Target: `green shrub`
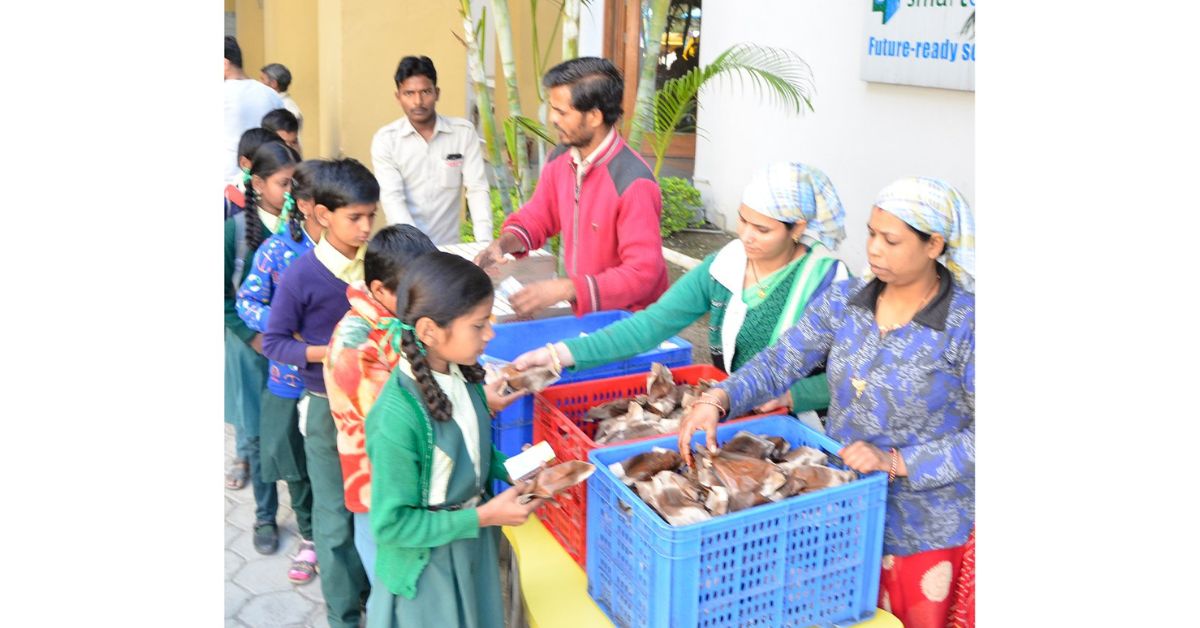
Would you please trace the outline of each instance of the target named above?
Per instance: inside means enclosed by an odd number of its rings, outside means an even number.
[[[659,182],[662,198],[662,215],[660,231],[662,237],[666,238],[672,234],[699,222],[699,215],[703,207],[700,192],[685,179],[677,177],[660,177]]]
[[[489,190],[491,203],[493,230],[493,239],[498,238],[504,221],[506,217],[501,203],[499,190],[493,188]],[[473,233],[473,225],[468,211],[467,219],[462,221],[460,225],[460,241],[466,243],[475,241]]]

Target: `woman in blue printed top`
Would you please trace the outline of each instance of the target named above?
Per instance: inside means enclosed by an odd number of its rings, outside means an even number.
[[[831,397],[826,429],[832,438],[847,445],[839,453],[846,465],[862,473],[879,471],[890,474],[879,603],[899,617],[906,627],[945,626],[951,611],[951,590],[959,573],[965,544],[973,536],[975,483],[974,360],[974,234],[971,210],[958,190],[937,179],[910,177],[893,182],[879,193],[869,218],[867,251],[873,279],[854,279],[833,285],[811,302],[797,324],[695,404],[681,423],[679,449],[690,464],[689,441],[696,430],[706,430],[708,445],[715,448],[715,429],[721,417],[738,415],[777,395],[819,366],[826,365]]]
[[[316,575],[317,557],[312,540],[312,489],[307,475],[303,436],[299,430],[298,403],[305,390],[296,366],[270,360],[266,393],[262,399],[260,415],[260,467],[262,479],[273,488],[276,481],[286,481],[300,536],[300,543],[288,572],[289,579],[298,585],[310,582]],[[284,205],[275,233],[262,244],[255,254],[249,271],[237,294],[236,306],[238,315],[249,328],[259,333],[265,333],[271,309],[271,303],[283,272],[295,258],[315,246],[322,229],[316,221],[313,209],[313,189],[323,163],[317,160],[308,160],[297,165],[292,176],[292,190]]]

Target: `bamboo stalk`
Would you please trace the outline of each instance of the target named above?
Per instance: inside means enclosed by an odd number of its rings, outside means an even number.
[[[523,115],[519,98],[511,22],[508,0],[490,0],[501,60],[505,91],[508,103],[510,117]],[[509,151],[515,158],[512,164],[512,170],[520,202],[529,197],[530,177],[526,176],[528,169],[528,159],[524,143],[524,134],[518,129],[514,138],[515,146],[510,146]]]
[[[646,48],[644,52],[637,92],[634,116],[632,120],[629,143],[634,150],[640,152],[645,126],[641,122],[651,104],[655,88],[657,68],[670,0],[650,0],[651,18],[646,30]]]
[[[508,177],[502,161],[496,137],[496,130],[490,92],[487,86],[484,68],[484,48],[475,35],[477,26],[471,21],[469,0],[460,0],[460,14],[463,20],[464,37],[463,42],[467,49],[467,67],[469,77],[472,83],[480,118],[480,126],[496,185],[499,190],[503,209],[506,215],[513,213],[510,197],[510,186]],[[487,32],[482,27],[486,22],[486,11],[479,19],[479,31],[481,35]]]

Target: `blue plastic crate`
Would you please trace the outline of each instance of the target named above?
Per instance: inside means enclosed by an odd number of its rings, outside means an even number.
[[[887,488],[885,474],[874,472],[848,484],[755,507],[687,526],[671,526],[615,477],[607,466],[655,447],[675,448],[678,442],[674,436],[593,450],[588,458],[597,468],[587,483],[587,570],[589,594],[616,625],[657,627],[730,626],[829,626],[866,620],[876,612]],[[740,430],[783,437],[793,445],[805,445],[836,453],[842,446],[789,416],[773,416],[719,427],[717,441],[723,443]],[[692,443],[703,445],[703,432],[696,434]]]
[[[543,346],[547,343],[578,337],[580,333],[592,333],[612,323],[629,317],[632,313],[617,310],[590,313],[580,317],[568,316],[493,325],[495,336],[489,343],[485,353],[488,357],[510,362],[527,351]],[[692,345],[677,335],[655,348],[628,359],[576,372],[565,372],[558,383],[563,384],[649,371],[652,363],[658,362],[672,368],[692,364]],[[500,451],[510,456],[520,452],[521,446],[532,441],[532,424],[534,405],[532,396],[526,396],[515,401],[493,418],[493,441]],[[494,488],[507,487],[504,483],[496,482]]]

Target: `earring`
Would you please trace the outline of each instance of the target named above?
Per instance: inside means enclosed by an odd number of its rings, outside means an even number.
[[[793,237],[793,242],[798,245],[801,241],[801,238],[799,237],[795,237],[794,239]]]

